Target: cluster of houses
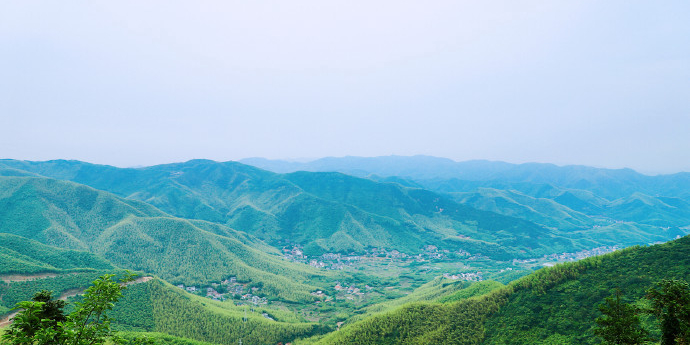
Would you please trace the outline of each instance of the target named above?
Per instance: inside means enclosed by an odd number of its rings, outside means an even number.
[[[366,257],[379,258],[379,259],[384,258],[396,261],[411,261],[424,262],[429,260],[445,258],[443,257],[450,252],[447,250],[438,250],[437,246],[428,245],[423,248],[422,253],[415,255],[411,255],[394,250],[388,250],[384,248],[373,248],[368,250]]]
[[[596,248],[569,253],[561,253],[546,255],[540,258],[520,259],[512,259],[512,265],[533,265],[553,266],[556,262],[575,261],[612,252],[620,249],[620,246],[602,246]]]
[[[255,295],[259,289],[258,287],[253,287],[247,291],[247,284],[237,282],[236,277],[231,277],[219,283],[214,283],[204,289],[193,286],[185,286],[182,284],[176,286],[179,288],[185,290],[188,292],[200,295],[204,295],[203,292],[205,291],[205,296],[212,299],[222,301],[231,298],[235,298],[246,301],[255,305],[263,304],[267,304],[268,302],[267,298]],[[226,291],[221,293],[217,290]]]
[[[241,300],[247,300],[245,301],[255,304],[253,305],[258,305],[262,304],[264,305],[268,303],[268,302],[267,298],[254,295],[253,295],[249,293],[241,296]]]
[[[284,258],[290,261],[304,263],[316,268],[331,270],[341,270],[358,262],[365,258],[371,258],[379,261],[383,259],[405,262],[424,262],[442,260],[446,259],[450,256],[465,257],[469,260],[475,260],[486,259],[487,257],[480,254],[472,254],[462,249],[452,252],[446,249],[440,249],[434,245],[425,245],[422,249],[421,253],[414,255],[407,254],[396,250],[388,250],[384,248],[369,248],[364,255],[360,256],[353,253],[348,254],[334,253],[326,253],[317,257],[310,257],[304,254],[303,248],[297,244],[294,244],[283,247],[282,252]]]
[[[573,253],[562,253],[558,254],[544,255],[544,259],[554,260],[559,261],[575,261],[583,259],[590,257],[604,254],[612,252],[621,249],[617,246],[604,246],[586,250]]]
[[[353,254],[349,255],[343,255],[339,253],[328,253],[324,254],[319,257],[315,257],[310,260],[308,256],[304,254],[302,247],[298,245],[292,245],[292,247],[287,246],[282,248],[283,256],[286,260],[304,263],[316,268],[332,270],[343,270],[346,266],[350,266],[355,262],[360,260],[361,257]]]
[[[353,284],[349,284],[337,282],[333,289],[348,296],[345,296],[346,299],[354,299],[355,296],[359,297],[363,297],[365,293],[371,291],[373,288],[368,285],[364,285],[364,291]]]
[[[304,253],[301,246],[297,245],[293,245],[293,247],[292,248],[284,247],[282,250],[284,256],[287,260],[294,261],[299,261],[307,258],[307,257]]]
[[[320,298],[313,304],[319,304],[323,302],[321,301],[327,302],[332,300],[332,297],[329,296],[324,293],[323,291],[319,290],[318,291],[312,292],[311,291],[311,295]]]
[[[447,249],[440,249],[434,245],[425,245],[422,249],[421,253],[414,255],[410,255],[394,250],[389,251],[383,248],[374,248],[369,250],[367,256],[382,258],[383,257],[394,260],[423,262],[441,260],[445,259],[452,254],[459,257],[469,257],[469,259],[479,259],[484,257],[478,254],[474,255],[464,250],[460,249],[455,252],[452,252]]]
[[[436,246],[432,245],[427,245],[423,247],[423,253],[420,255],[424,256],[429,259],[442,259],[446,257],[446,255],[450,253],[450,251],[446,249],[442,250],[439,250]]]
[[[476,272],[462,273],[454,274],[444,273],[442,277],[453,280],[458,280],[458,279],[462,280],[471,281],[482,281],[483,279],[482,273],[483,272],[480,271]]]
[[[393,259],[405,259],[409,257],[409,255],[405,253],[402,253],[397,250],[392,250],[390,251],[384,248],[372,248],[367,251],[367,256],[372,257],[383,257]]]

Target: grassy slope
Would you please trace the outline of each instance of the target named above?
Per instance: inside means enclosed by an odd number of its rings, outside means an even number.
[[[0,177],[0,232],[10,233],[62,248],[76,249],[95,253],[122,267],[149,272],[176,283],[192,284],[216,282],[234,275],[240,280],[264,283],[264,293],[291,301],[314,298],[308,293],[317,288],[303,283],[320,274],[309,266],[290,263],[264,252],[269,250],[278,253],[256,239],[223,226],[200,221],[190,221],[170,216],[147,204],[138,201],[121,199],[111,194],[73,183],[43,178],[13,177]]]
[[[493,281],[485,281],[473,283],[457,280],[450,280],[442,277],[438,277],[414,290],[413,292],[403,297],[373,305],[364,309],[364,313],[347,320],[347,324],[349,324],[382,312],[388,312],[405,305],[416,302],[439,302],[444,303],[457,301],[484,294],[503,286],[503,284]]]

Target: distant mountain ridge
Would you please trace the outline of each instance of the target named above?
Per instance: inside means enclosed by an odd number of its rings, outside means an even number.
[[[425,156],[387,156],[383,157],[360,157],[326,158],[304,163],[287,162],[255,158],[243,160],[243,162],[271,170],[284,172],[295,170],[318,171],[338,171],[364,177],[378,181],[385,181],[423,188],[443,194],[458,202],[477,208],[523,219],[549,227],[565,229],[579,229],[603,224],[601,220],[612,222],[631,222],[660,227],[690,227],[690,173],[652,176],[643,175],[630,169],[605,169],[582,166],[560,166],[537,163],[513,164],[502,162],[478,161],[456,162],[448,159]]]
[[[690,171],[667,175],[650,176],[641,174],[631,169],[607,169],[576,165],[561,166],[545,163],[532,163],[516,164],[494,161],[477,160],[458,162],[445,158],[419,156],[346,157],[327,157],[304,163],[258,158],[241,159],[240,162],[268,170],[283,173],[298,171],[336,171],[362,177],[373,174],[386,177],[395,176],[406,178],[416,181],[443,180],[455,179],[459,180],[488,182],[493,181],[512,184],[518,183],[548,184],[560,187],[593,191],[599,195],[611,199],[629,196],[636,192],[642,192],[646,194],[678,197],[686,199],[690,198]]]

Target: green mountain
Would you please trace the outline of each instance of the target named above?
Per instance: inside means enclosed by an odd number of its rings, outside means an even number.
[[[665,241],[688,233],[690,221],[690,209],[687,202],[678,198],[650,197],[639,193],[627,198],[620,199],[610,202],[596,197],[585,191],[565,191],[554,198],[535,198],[513,190],[501,190],[480,188],[475,192],[449,194],[456,200],[473,207],[523,219],[545,226],[564,230],[571,239],[578,241],[590,239],[602,244],[615,245],[647,244]],[[569,204],[576,208],[580,208],[583,212],[576,211],[563,204]]]
[[[479,188],[475,192],[455,193],[451,194],[456,201],[476,208],[528,220],[535,223],[550,227],[567,230],[589,228],[599,223],[585,214],[571,209],[551,199],[543,198],[536,198],[519,192],[514,190],[501,190],[489,188]]]
[[[238,280],[262,285],[262,293],[289,301],[314,300],[309,293],[317,288],[305,282],[324,275],[309,266],[286,262],[277,256],[278,252],[252,237],[224,226],[203,221],[182,219],[170,216],[150,205],[139,201],[122,199],[111,194],[71,182],[35,177],[0,177],[0,233],[12,234],[56,247],[91,252],[120,267],[152,273],[176,284],[182,283],[187,285],[215,283],[234,275]]]
[[[533,197],[514,190],[501,190],[486,188],[478,188],[475,192],[453,193],[449,194],[454,200],[477,208],[523,219],[542,225],[566,230],[577,229],[584,229],[594,226],[599,226],[612,222],[625,222],[662,227],[684,227],[690,225],[690,203],[680,198],[666,197],[653,197],[640,193],[636,193],[631,196],[610,201],[591,195],[588,191],[568,190],[563,190],[554,197]]]
[[[679,198],[665,197],[654,197],[639,193],[635,193],[629,197],[618,199],[608,205],[605,214],[609,217],[615,219],[619,219],[660,226],[685,226],[690,224],[690,202],[684,200]]]
[[[70,180],[114,193],[125,198],[144,201],[175,216],[221,223],[256,236],[276,246],[293,243],[302,244],[308,253],[363,251],[367,248],[382,247],[413,253],[418,252],[425,244],[453,250],[461,249],[503,259],[582,249],[591,244],[574,243],[560,234],[520,219],[477,210],[454,202],[438,194],[420,189],[403,187],[396,183],[382,183],[335,173],[307,173],[303,172],[281,175],[233,162],[220,163],[200,160],[185,163],[162,165],[139,169],[123,169],[72,161],[28,162],[20,161],[2,161],[3,166],[51,177]]]
[[[646,290],[662,279],[690,279],[690,237],[684,237],[671,242],[647,247],[633,247],[605,255],[543,269],[483,295],[454,301],[438,302],[420,302],[408,304],[398,309],[370,317],[352,324],[323,338],[317,337],[296,344],[547,344],[600,344],[591,331],[595,318],[600,315],[597,305],[619,288],[628,300],[642,306],[647,303],[644,297]],[[645,319],[644,323],[652,330],[652,335],[658,335],[658,329],[652,319]]]

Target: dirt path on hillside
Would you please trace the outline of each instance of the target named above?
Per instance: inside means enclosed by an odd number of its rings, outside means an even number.
[[[141,277],[137,278],[131,282],[130,282],[125,285],[129,285],[142,283],[147,282],[153,279],[153,277],[151,276],[143,276],[145,277]]]
[[[0,329],[5,327],[11,324],[11,322],[12,318],[19,312],[14,312],[12,313],[7,315],[7,316],[0,319]]]
[[[17,274],[13,275],[0,275],[0,280],[7,283],[12,282],[17,282],[34,280],[48,278],[54,278],[58,276],[57,274],[53,273],[40,273],[42,274],[26,275],[21,275]]]
[[[79,295],[81,295],[84,293],[85,289],[69,289],[62,293],[59,298],[61,300],[67,300],[67,298],[72,297]],[[153,277],[149,276],[145,276],[147,277],[140,277],[126,284],[125,285],[125,286],[142,283],[147,282],[153,279]]]
[[[75,289],[70,289],[63,292],[58,299],[61,300],[66,300],[70,297],[72,297],[83,294],[86,289],[81,289],[77,288]],[[0,319],[0,329],[10,325],[12,321],[12,318],[18,314],[18,311],[15,311],[1,318]],[[127,283],[126,285],[138,284],[148,282],[154,278],[150,276],[146,276],[144,277],[140,277],[131,282]],[[50,276],[44,276],[45,279]],[[21,280],[12,280],[15,281],[23,281]],[[31,280],[30,278],[25,280]]]

